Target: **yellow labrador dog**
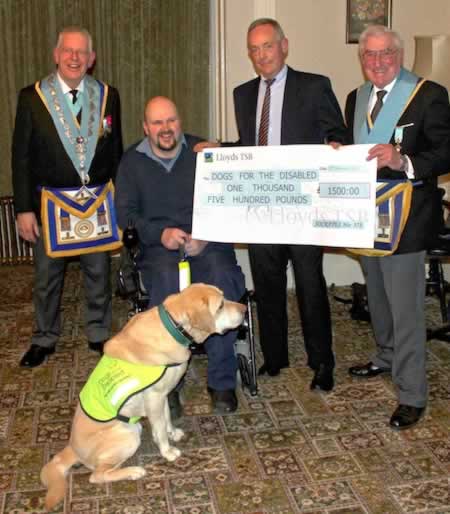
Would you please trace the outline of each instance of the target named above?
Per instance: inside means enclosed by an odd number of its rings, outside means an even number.
[[[191,340],[201,344],[213,333],[223,333],[240,325],[243,320],[246,308],[241,304],[225,300],[222,291],[215,287],[203,284],[194,284],[177,294],[169,296],[162,305],[134,316],[119,333],[109,340],[105,346],[103,356],[80,393],[80,401],[74,417],[69,444],[42,468],[41,475],[42,483],[48,488],[45,505],[49,511],[64,498],[66,486],[65,476],[73,465],[80,462],[93,471],[90,477],[91,484],[124,480],[135,480],[147,474],[143,467],[135,466],[120,468],[121,464],[134,454],[140,445],[141,425],[135,421],[144,415],[150,419],[153,438],[164,458],[171,462],[180,456],[180,450],[170,445],[169,440],[178,441],[185,435],[181,429],[172,427],[167,395],[177,384],[185,372],[190,355],[189,346]]]

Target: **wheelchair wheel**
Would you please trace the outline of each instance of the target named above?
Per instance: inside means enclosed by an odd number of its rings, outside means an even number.
[[[257,387],[252,375],[252,371],[251,364],[247,358],[243,354],[238,354],[237,357],[239,370],[241,378],[242,385],[247,388],[252,396],[257,396]]]
[[[248,387],[251,382],[250,371],[247,361],[246,357],[241,354],[238,354],[237,357],[239,370],[243,386]]]
[[[242,384],[243,388],[247,388],[252,396],[258,395],[256,364],[256,355],[254,333],[254,325],[252,304],[254,300],[254,292],[247,290],[239,302],[246,305],[247,309],[243,323],[239,328],[235,345],[236,356]]]

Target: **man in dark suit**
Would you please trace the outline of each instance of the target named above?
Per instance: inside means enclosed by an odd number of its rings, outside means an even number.
[[[288,54],[288,42],[279,23],[269,18],[255,20],[249,27],[247,35],[248,54],[259,77],[237,87],[234,91],[234,104],[240,145],[249,146],[257,145],[316,144],[345,142],[346,130],[339,106],[327,77],[293,70],[284,63]],[[260,374],[278,375],[281,369],[289,366],[287,335],[288,325],[286,305],[287,270],[288,260],[292,262],[304,338],[309,366],[316,372],[310,387],[328,391],[334,387],[333,371],[334,367],[330,310],[325,279],[323,273],[323,249],[316,246],[298,245],[249,244],[249,255],[256,296],[261,345],[264,357],[264,365],[259,369]]]
[[[426,332],[424,308],[425,292],[425,250],[436,236],[440,209],[440,197],[437,187],[437,176],[450,170],[450,111],[448,94],[445,88],[430,81],[424,81],[403,68],[403,42],[397,33],[383,26],[371,26],[362,33],[359,44],[361,64],[368,81],[348,96],[346,107],[346,118],[355,143],[374,143],[368,154],[368,160],[377,159],[378,179],[410,180],[413,185],[411,209],[397,249],[392,255],[380,257],[370,256],[362,257],[361,262],[367,283],[369,308],[377,347],[373,361],[349,368],[350,376],[366,378],[389,372],[398,391],[398,405],[390,420],[390,426],[395,429],[409,428],[419,421],[424,412],[427,400],[426,359]]]
[[[33,367],[40,365],[48,354],[53,353],[60,334],[61,322],[60,306],[66,258],[51,258],[46,255],[42,238],[39,187],[44,186],[59,188],[80,187],[87,184],[103,184],[114,178],[122,150],[119,94],[116,90],[85,74],[95,61],[91,35],[80,27],[68,27],[61,31],[53,55],[57,70],[38,82],[21,90],[18,102],[12,149],[13,188],[18,229],[21,237],[34,244],[35,276],[33,295],[36,323],[30,347],[20,361],[20,366]],[[109,254],[101,252],[79,256],[83,273],[86,296],[86,332],[90,348],[101,352],[103,343],[109,336],[111,325],[111,295]]]

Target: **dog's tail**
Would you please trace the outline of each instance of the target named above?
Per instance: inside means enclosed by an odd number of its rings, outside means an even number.
[[[45,465],[42,469],[40,477],[43,484],[48,489],[45,501],[45,508],[50,511],[64,498],[66,489],[66,476],[71,467],[79,461],[78,457],[70,445],[54,456],[52,460]]]

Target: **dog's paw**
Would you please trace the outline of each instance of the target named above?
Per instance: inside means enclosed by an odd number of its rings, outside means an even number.
[[[132,466],[127,468],[128,474],[128,479],[131,480],[137,480],[145,476],[147,472],[146,471],[143,467],[136,466]]]
[[[169,438],[173,441],[177,442],[181,440],[184,436],[184,431],[181,429],[177,428],[173,428],[173,429],[169,434]]]
[[[170,447],[166,450],[161,452],[162,456],[167,460],[171,462],[176,460],[181,454],[181,452],[178,448],[174,447]]]

